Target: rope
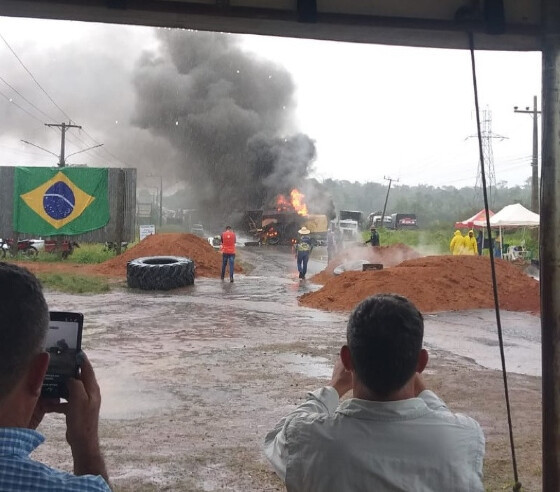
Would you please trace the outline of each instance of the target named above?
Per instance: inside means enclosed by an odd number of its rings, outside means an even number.
[[[516,458],[512,424],[511,411],[509,396],[502,330],[497,286],[497,282],[494,256],[492,247],[489,248],[494,302],[501,360],[508,422],[510,444],[511,450],[514,479],[515,483],[512,490],[516,492],[520,491],[522,486],[518,478],[517,463]],[[481,171],[482,189],[483,193],[487,232],[489,238],[493,238],[490,223],[489,209],[484,159],[482,141],[482,137],[480,121],[480,116],[476,70],[474,51],[474,37],[472,32],[468,32],[472,69],[473,85],[476,113],[477,129]]]

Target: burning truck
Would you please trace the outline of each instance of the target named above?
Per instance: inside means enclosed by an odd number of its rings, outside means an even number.
[[[328,225],[328,219],[326,215],[309,214],[307,206],[304,201],[304,195],[295,188],[290,193],[289,197],[281,194],[276,197],[275,206],[267,210],[252,210],[246,211],[243,221],[243,229],[255,239],[250,244],[269,245],[290,245],[296,242],[299,229],[304,226],[310,230],[312,239],[319,245],[325,243]]]

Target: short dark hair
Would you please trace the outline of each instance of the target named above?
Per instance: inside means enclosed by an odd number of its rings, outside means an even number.
[[[419,354],[422,348],[424,326],[423,317],[414,304],[404,297],[393,294],[380,294],[365,299],[351,313],[347,327],[347,341],[354,368],[361,382],[370,390],[383,397],[403,387],[415,372]]]
[[[49,324],[49,312],[39,280],[25,268],[12,264],[0,262],[0,401],[4,399],[12,390],[20,379],[33,357],[43,349],[44,341]]]
[[[227,225],[226,228],[226,230],[229,230],[233,228],[229,225]]]

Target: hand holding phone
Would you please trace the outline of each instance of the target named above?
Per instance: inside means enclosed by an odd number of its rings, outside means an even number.
[[[49,364],[42,388],[41,396],[49,398],[68,398],[68,390],[66,382],[69,378],[76,378],[79,373],[81,342],[83,326],[83,313],[51,311],[49,329],[46,336],[45,347],[50,356]]]

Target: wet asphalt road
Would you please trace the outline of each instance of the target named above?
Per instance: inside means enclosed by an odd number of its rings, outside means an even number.
[[[194,286],[170,292],[129,291],[124,285],[104,295],[86,296],[47,292],[50,309],[84,312],[85,319],[83,346],[93,363],[103,394],[100,429],[102,442],[113,481],[118,491],[203,490],[283,490],[262,454],[262,440],[272,424],[302,399],[306,391],[327,382],[339,349],[345,338],[346,313],[330,313],[298,306],[297,297],[320,286],[298,280],[295,261],[288,248],[246,248],[238,256],[255,267],[248,275],[237,275],[233,284],[215,279],[197,278]],[[452,361],[465,357],[486,368],[499,368],[500,362],[493,311],[477,311],[426,315],[425,344],[437,357]],[[502,315],[508,370],[524,374],[540,374],[539,319],[531,315],[505,312]],[[64,441],[64,425],[62,419],[49,416],[41,429],[47,436],[47,443],[36,452],[37,459],[71,470],[71,457]],[[309,276],[322,270],[326,263],[318,248],[309,266]]]
[[[346,315],[319,311],[298,306],[297,297],[305,292],[320,287],[308,282],[298,282],[295,261],[287,248],[247,248],[240,255],[255,267],[249,275],[237,275],[234,284],[213,279],[198,278],[194,286],[172,292],[131,292],[124,289],[98,296],[75,296],[59,293],[47,293],[51,309],[83,311],[85,318],[84,348],[97,360],[99,377],[105,392],[103,414],[104,418],[117,418],[149,411],[171,398],[161,391],[153,371],[167,371],[192,353],[202,353],[268,344],[296,342],[307,334],[318,343],[325,344],[327,339],[343,343]],[[471,359],[483,367],[496,369],[501,367],[494,314],[490,309],[426,315],[425,346]],[[540,376],[540,320],[536,317],[525,313],[502,312],[508,371]],[[331,361],[327,359],[302,361],[283,354],[286,365],[298,360],[298,369],[316,377],[330,375]],[[326,263],[318,250],[309,265],[309,276],[323,269]]]

